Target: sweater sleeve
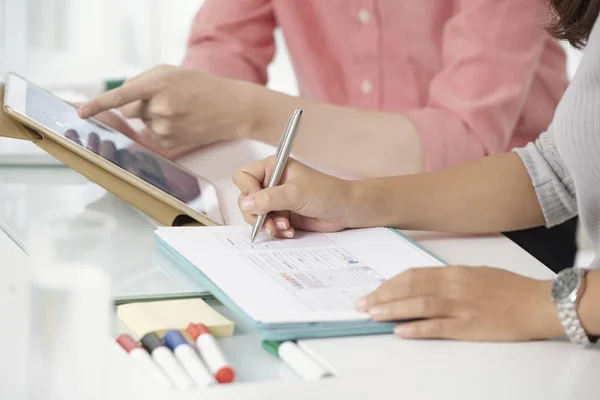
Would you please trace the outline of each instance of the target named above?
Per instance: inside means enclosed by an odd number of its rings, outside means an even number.
[[[577,215],[577,203],[574,182],[567,167],[564,163],[556,148],[552,132],[548,131],[540,136],[535,143],[529,143],[526,147],[513,150],[521,157],[530,176],[537,195],[538,200],[541,206],[547,227],[557,225]]]

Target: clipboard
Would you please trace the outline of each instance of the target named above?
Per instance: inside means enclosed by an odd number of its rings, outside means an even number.
[[[213,226],[218,224],[199,213],[192,214],[182,206],[180,206],[167,195],[156,196],[143,189],[139,186],[117,176],[101,166],[54,141],[44,137],[42,133],[29,128],[11,118],[4,110],[4,84],[0,82],[0,136],[5,137],[30,141],[43,150],[64,164],[140,211],[162,225],[169,226],[185,226],[190,225]]]
[[[259,334],[264,340],[280,341],[336,337],[392,333],[398,322],[376,322],[368,319],[364,320],[354,320],[287,322],[262,322],[255,319],[248,313],[241,302],[236,302],[233,297],[206,273],[201,269],[209,264],[196,262],[188,258],[190,254],[178,239],[169,234],[183,228],[160,228],[154,232],[154,239],[159,249],[179,267],[188,274],[190,278],[208,290],[218,300],[236,315],[243,324]],[[442,265],[447,266],[447,262],[395,228],[367,228],[366,231],[374,229],[388,230],[394,235],[389,238],[392,242],[396,240],[402,241],[415,251],[424,254]],[[193,236],[193,243],[201,249],[204,244],[199,237]],[[236,276],[229,262],[219,266],[227,266],[229,275]],[[362,242],[368,244],[370,237],[365,236]],[[269,252],[278,251],[271,248]],[[193,235],[189,232],[184,232],[188,235]],[[359,233],[360,229],[354,231]],[[341,233],[330,233],[334,235]],[[243,259],[238,255],[238,259]]]

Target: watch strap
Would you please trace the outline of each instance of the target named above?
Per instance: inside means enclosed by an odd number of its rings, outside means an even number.
[[[591,342],[581,323],[577,313],[577,302],[564,301],[559,303],[556,305],[559,316],[559,318],[567,336],[571,342],[583,345],[590,345]]]

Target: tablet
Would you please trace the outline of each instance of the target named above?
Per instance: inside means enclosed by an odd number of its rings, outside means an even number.
[[[8,73],[5,88],[4,108],[7,113],[33,129],[42,133],[46,139],[52,140],[156,197],[168,200],[171,204],[175,203],[192,217],[206,224],[223,224],[224,220],[219,205],[216,189],[212,183],[205,179],[155,153],[121,133],[94,118],[84,120],[79,117],[76,108],[50,93],[14,73]]]

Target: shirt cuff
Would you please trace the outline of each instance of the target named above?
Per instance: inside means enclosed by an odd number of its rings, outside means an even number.
[[[472,134],[464,123],[451,112],[442,109],[428,108],[422,108],[407,111],[403,113],[414,125],[419,135],[424,154],[426,171],[430,171],[444,168],[458,164],[462,162],[477,158],[485,155],[485,151],[478,139]]]

